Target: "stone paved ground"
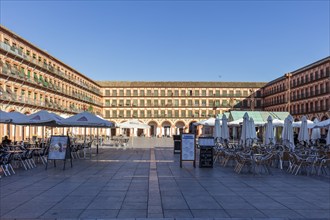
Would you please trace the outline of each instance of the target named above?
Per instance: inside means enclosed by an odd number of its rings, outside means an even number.
[[[191,162],[184,162],[181,169],[179,165],[179,154],[173,154],[172,139],[137,139],[126,148],[118,147],[103,147],[99,149],[99,154],[91,159],[73,160],[73,168],[68,167],[63,171],[60,161],[55,169],[51,162],[47,171],[40,163],[36,169],[26,171],[21,168],[16,169],[17,174],[9,177],[1,177],[0,182],[0,219],[110,219],[114,218],[135,219],[155,219],[159,218],[174,219],[234,219],[239,220],[250,219],[330,219],[330,182],[329,176],[293,176],[276,168],[272,169],[274,175],[255,175],[245,172],[239,175],[233,172],[233,167],[222,167],[218,164],[213,168],[194,168]]]

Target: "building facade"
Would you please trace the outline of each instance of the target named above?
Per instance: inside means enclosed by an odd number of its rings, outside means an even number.
[[[129,119],[138,119],[151,127],[148,131],[139,131],[148,136],[170,136],[183,132],[188,132],[192,130],[192,123],[220,114],[231,109],[249,110],[253,109],[262,110],[262,97],[259,88],[266,84],[265,83],[231,82],[125,82],[99,81],[98,84],[102,87],[104,104],[103,116],[107,119],[115,123],[120,123]],[[121,132],[113,130],[112,136]],[[133,135],[142,135],[142,133],[137,133]]]
[[[330,118],[330,56],[301,68],[295,71],[286,74],[266,84],[261,90],[263,94],[263,106],[265,111],[287,111],[294,116],[295,120],[299,120],[304,114],[309,120],[313,120],[316,118],[319,120],[324,120]]]
[[[259,82],[131,82],[95,81],[80,73],[68,65],[2,26],[0,26],[0,109],[7,112],[16,111],[26,114],[31,114],[40,110],[47,110],[64,116],[68,116],[88,110],[113,122],[118,123],[136,118],[152,127],[146,131],[139,130],[132,132],[115,129],[111,131],[112,135],[118,135],[126,131],[126,135],[165,136],[191,131],[193,122],[202,120],[230,110],[251,110],[288,111],[298,119],[301,115],[307,115],[309,119],[317,118],[320,120],[329,118],[329,78],[330,58],[328,57],[267,83]],[[24,132],[27,137],[33,134],[41,135],[39,128],[24,131],[20,129],[14,132],[19,140]],[[14,126],[0,124],[0,137],[13,132]]]

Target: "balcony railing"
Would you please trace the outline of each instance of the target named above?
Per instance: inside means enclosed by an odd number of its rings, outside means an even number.
[[[30,56],[28,56],[22,53],[22,51],[21,51],[16,48],[12,46],[12,47],[7,44],[3,43],[5,42],[0,42],[0,47],[5,50],[16,56],[17,56],[29,62],[39,66],[39,67],[63,78],[70,81],[70,83],[74,82],[76,84],[95,93],[99,95],[101,95],[101,90],[93,86],[89,86],[87,83],[83,83],[79,81],[70,79],[67,77],[64,76],[66,75],[62,72],[58,70],[57,70],[52,66],[46,63],[44,63]]]

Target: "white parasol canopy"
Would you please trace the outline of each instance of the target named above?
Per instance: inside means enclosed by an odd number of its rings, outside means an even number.
[[[51,113],[45,110],[41,110],[37,112],[27,116],[23,115],[25,114],[17,113],[13,113],[13,121],[12,119],[13,124],[22,125],[27,125],[46,126],[56,126],[61,125],[62,118],[54,113]]]
[[[8,113],[1,110],[0,111],[0,123],[10,123],[12,120],[8,114]]]
[[[223,114],[222,119],[221,135],[221,141],[224,142],[229,140],[229,135],[228,120],[225,114]]]
[[[221,127],[220,123],[221,125],[220,120],[220,119],[218,116],[215,118],[215,122],[213,132],[213,137],[219,139],[217,138],[221,138],[221,129],[220,125]]]
[[[307,119],[306,117],[307,128],[311,128],[310,129],[314,127],[315,125],[313,121],[307,120]],[[295,129],[296,127],[300,128],[302,124],[302,119],[301,121],[293,122],[292,125]]]
[[[314,128],[312,129],[311,140],[314,144],[319,138],[320,140],[321,136],[320,128],[319,128],[315,126],[314,127]],[[319,119],[315,118],[314,121],[313,121],[315,125],[317,125],[319,121],[317,120]]]
[[[240,140],[242,145],[245,146],[248,144],[248,141],[251,137],[250,131],[249,118],[248,113],[245,113],[243,117],[243,121],[242,125],[241,136]]]
[[[298,140],[301,142],[303,142],[308,143],[309,141],[309,136],[307,124],[307,120],[306,116],[303,116],[301,119],[301,124],[298,136]]]
[[[290,148],[293,152],[295,148],[294,142],[293,131],[292,122],[293,124],[293,118],[290,114],[285,120],[284,122],[284,126],[282,134],[282,138],[283,144]]]
[[[113,125],[114,124],[106,120],[104,120],[89,112],[85,111],[70,117],[61,121],[62,126],[75,127],[112,127]]]
[[[210,126],[215,126],[215,118],[211,117],[213,118],[209,118],[205,120],[201,120],[201,121],[193,123],[193,124],[197,126],[197,125]]]
[[[315,125],[315,127],[322,128],[330,126],[330,119],[326,119],[328,120],[324,120],[319,122]]]
[[[274,129],[273,122],[272,124],[273,120],[272,117],[269,115],[267,119],[266,129],[265,134],[265,143],[266,145],[271,144],[275,144]]]
[[[140,120],[134,119],[132,119],[122,123],[118,123],[116,126],[120,128],[135,129],[133,128],[142,129],[146,129],[150,128],[150,126],[139,121]]]

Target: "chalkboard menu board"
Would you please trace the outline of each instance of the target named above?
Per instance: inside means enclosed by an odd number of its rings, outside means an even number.
[[[203,168],[204,167],[213,167],[213,147],[200,147],[200,152],[199,167]]]
[[[193,161],[193,164],[195,168],[195,153],[196,155],[195,146],[195,134],[191,134],[185,133],[187,134],[181,134],[181,146],[180,163],[180,167],[182,167],[182,161]]]
[[[70,159],[71,161],[71,168],[72,166],[71,150],[70,145],[70,140],[69,136],[51,136],[51,137],[48,150],[48,160],[46,161],[53,160],[54,162],[54,166],[56,166],[56,164],[55,160],[64,160],[64,170],[65,168],[65,163],[66,159]],[[47,163],[46,168],[47,170],[47,167],[48,163]]]

